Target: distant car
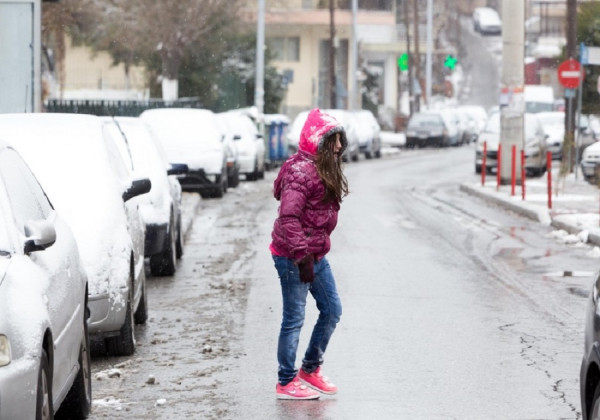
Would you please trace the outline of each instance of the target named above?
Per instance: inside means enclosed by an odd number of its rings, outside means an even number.
[[[472,19],[473,19],[474,30],[484,35],[490,34],[495,35],[501,34],[502,30],[502,22],[497,11],[495,9],[487,7],[479,7],[474,10]]]
[[[474,105],[462,105],[457,108],[457,112],[459,112],[463,118],[466,118],[466,122],[467,126],[465,131],[469,139],[467,143],[475,142],[480,133],[484,128],[488,118],[488,114],[482,106]]]
[[[135,198],[145,226],[145,243],[144,247],[145,257],[149,257],[149,264],[152,275],[170,276],[176,272],[176,260],[183,256],[182,221],[182,189],[175,175],[184,175],[187,171],[187,165],[167,162],[166,154],[158,140],[154,138],[148,127],[141,119],[132,117],[115,117],[106,119],[109,128],[116,139],[121,140],[119,143],[121,152],[127,161],[127,154],[131,153],[132,171],[137,177],[150,179],[152,185],[150,192]]]
[[[0,134],[10,138],[13,146],[22,156],[35,174],[56,209],[73,230],[88,278],[90,316],[88,322],[90,338],[104,341],[107,352],[112,355],[131,355],[135,349],[134,323],[145,323],[147,318],[146,282],[144,264],[144,228],[137,206],[131,199],[150,190],[150,182],[148,178],[135,179],[124,164],[116,143],[100,117],[80,114],[26,113],[22,114],[0,114]]]
[[[226,146],[222,140],[223,135],[217,124],[215,115],[212,111],[204,109],[170,108],[145,110],[140,116],[150,127],[152,132],[161,143],[166,152],[169,161],[188,164],[188,173],[178,178],[184,191],[198,192],[203,198],[214,197],[221,198],[228,190],[227,153]]]
[[[234,136],[229,127],[223,119],[224,118],[219,117],[220,114],[215,114],[215,120],[222,133],[221,141],[223,142],[226,151],[227,183],[228,188],[236,188],[240,182],[240,172],[239,151],[235,141]]]
[[[233,144],[237,151],[239,166],[239,174],[245,176],[246,180],[253,181],[264,178],[265,168],[265,147],[262,134],[260,134],[256,125],[252,119],[242,111],[229,111],[216,114],[217,118],[227,127],[228,135],[233,139]]]
[[[356,123],[356,129],[359,141],[360,152],[364,154],[367,159],[370,159],[374,157],[379,158],[381,157],[381,130],[380,126],[372,112],[368,110],[358,110],[354,111],[350,111],[351,118],[355,119]]]
[[[528,175],[535,176],[540,176],[546,171],[547,157],[546,135],[537,117],[533,114],[525,114],[524,130],[525,160],[525,169]],[[486,126],[480,135],[477,141],[475,156],[475,172],[480,174],[482,170],[489,172],[497,170],[498,148],[500,141],[500,136],[501,122],[500,113],[494,113],[490,117]],[[486,143],[486,155],[485,170],[483,167],[483,144]],[[506,152],[503,152],[503,156],[507,156]]]
[[[585,319],[584,340],[584,350],[580,370],[579,381],[581,408],[583,420],[595,420],[600,418],[600,318],[598,314],[600,310],[599,300],[600,298],[600,271],[594,274],[592,285],[588,300]]]
[[[451,121],[449,114],[438,111],[421,111],[413,114],[409,119],[406,130],[406,148],[433,146],[442,147],[458,144],[458,132],[455,121]]]
[[[583,175],[585,180],[591,183],[596,184],[598,181],[598,173],[597,169],[600,165],[600,142],[596,142],[583,150],[582,156],[580,164]]]
[[[14,149],[0,141],[0,419],[50,419],[57,410],[75,418],[85,418],[90,411],[92,394],[89,346],[87,323],[87,278],[75,239],[69,227],[55,210],[27,165]],[[10,140],[14,136],[2,133],[3,138]]]
[[[552,111],[550,112],[541,112],[536,114],[541,124],[544,131],[548,137],[546,141],[548,150],[551,151],[553,160],[562,160],[563,150],[565,119],[565,113],[560,111]]]
[[[524,90],[525,112],[529,113],[550,112],[555,110],[555,104],[554,91],[552,86],[542,85],[525,85]]]

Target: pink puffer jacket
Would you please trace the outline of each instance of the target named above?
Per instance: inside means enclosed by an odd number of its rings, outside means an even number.
[[[301,132],[298,152],[290,157],[282,166],[274,183],[274,196],[280,203],[277,218],[274,223],[270,248],[272,253],[298,261],[308,254],[312,254],[319,260],[330,250],[330,235],[337,223],[337,216],[340,206],[338,202],[323,203],[325,188],[318,174],[315,163],[316,153],[322,145],[324,138],[333,133],[341,133],[342,153],[347,144],[344,130],[341,124],[331,116],[322,112],[318,109],[313,109],[309,114]]]

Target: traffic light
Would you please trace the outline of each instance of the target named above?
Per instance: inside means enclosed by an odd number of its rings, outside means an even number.
[[[402,53],[399,57],[397,62],[398,64],[398,66],[401,71],[405,71],[408,70],[409,62],[409,57],[407,53]]]
[[[454,56],[450,55],[447,55],[444,63],[444,67],[446,67],[451,70],[454,70],[458,60]]]

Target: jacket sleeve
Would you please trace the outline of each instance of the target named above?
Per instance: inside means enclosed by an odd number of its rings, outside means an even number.
[[[290,253],[295,261],[298,261],[306,256],[308,247],[307,239],[302,226],[302,220],[308,198],[311,191],[311,184],[310,179],[302,170],[292,170],[287,176],[282,185],[281,196],[279,210],[279,221],[281,229],[281,233]]]

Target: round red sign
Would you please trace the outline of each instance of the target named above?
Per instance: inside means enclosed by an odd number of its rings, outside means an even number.
[[[583,80],[583,72],[581,72],[581,66],[579,62],[573,59],[569,59],[564,61],[559,65],[558,70],[558,79],[562,86],[573,89],[577,88],[579,85],[582,78]]]

